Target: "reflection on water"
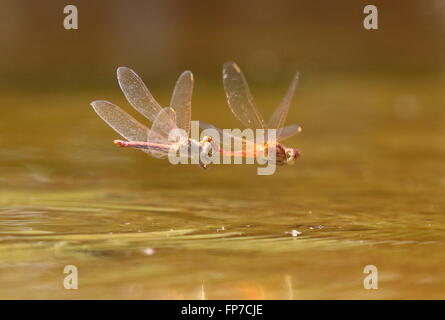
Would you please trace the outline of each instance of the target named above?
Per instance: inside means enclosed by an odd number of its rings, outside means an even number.
[[[90,109],[88,102],[99,96],[111,96],[106,93],[88,93],[59,95],[41,94],[18,96],[8,92],[2,96],[2,105],[16,105],[9,109],[8,119],[1,118],[0,157],[0,298],[104,298],[205,299],[228,298],[255,299],[358,298],[442,298],[445,279],[443,273],[445,156],[442,84],[434,80],[373,82],[362,85],[355,78],[337,83],[327,81],[300,91],[298,101],[289,117],[303,125],[303,134],[287,143],[303,150],[302,160],[295,166],[280,167],[274,176],[257,176],[254,166],[213,166],[206,172],[194,166],[171,166],[168,162],[152,159],[140,151],[116,149],[111,141],[117,137]],[[212,121],[219,126],[236,125],[219,94],[210,90],[207,97],[194,99],[194,117]],[[370,264],[377,266],[379,273],[379,290],[363,290],[363,267]],[[76,265],[79,271],[79,290],[63,290],[64,265]],[[273,106],[281,92],[262,97],[261,106]],[[215,104],[215,111],[206,115],[204,105]]]

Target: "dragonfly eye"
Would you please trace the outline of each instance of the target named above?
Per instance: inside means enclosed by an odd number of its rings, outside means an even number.
[[[295,164],[296,159],[299,158],[300,154],[300,153],[297,149],[293,149],[289,148],[290,149],[286,149],[286,153],[287,161],[288,164]]]

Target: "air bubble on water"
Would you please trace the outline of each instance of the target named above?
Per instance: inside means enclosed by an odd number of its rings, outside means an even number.
[[[153,255],[155,252],[156,251],[152,248],[146,248],[144,251],[145,254],[149,256]]]
[[[299,235],[303,233],[296,230],[292,230],[291,233],[291,234],[293,237],[297,237]]]

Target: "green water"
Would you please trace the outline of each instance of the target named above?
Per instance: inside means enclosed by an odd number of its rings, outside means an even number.
[[[0,298],[52,298],[75,299],[85,298],[188,299],[308,299],[443,298],[444,287],[445,127],[443,79],[342,78],[309,80],[299,90],[288,121],[300,123],[304,132],[284,144],[302,150],[302,159],[294,166],[280,167],[273,176],[258,176],[253,165],[215,165],[206,172],[195,166],[172,166],[166,161],[154,159],[139,151],[118,149],[111,142],[119,137],[100,120],[87,104],[94,99],[108,99],[129,110],[118,90],[91,92],[3,92],[0,101],[4,111],[0,123]],[[239,125],[226,108],[220,88],[195,90],[193,117],[226,127]],[[256,98],[263,110],[271,112],[283,92],[262,90]],[[76,265],[79,275],[79,290],[64,290],[65,265]],[[378,290],[364,290],[365,265],[375,265],[378,269]],[[158,93],[166,103],[170,93]],[[302,233],[292,237],[292,229]]]

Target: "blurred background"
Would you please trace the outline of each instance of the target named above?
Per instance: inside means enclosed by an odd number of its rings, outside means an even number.
[[[3,87],[27,87],[47,89],[63,86],[90,89],[115,83],[111,75],[119,64],[131,66],[144,76],[146,80],[157,85],[174,80],[174,75],[185,69],[192,69],[202,81],[219,81],[220,67],[225,60],[235,60],[243,67],[254,83],[273,83],[289,76],[289,70],[299,69],[306,76],[313,77],[317,74],[400,74],[405,76],[415,74],[441,74],[443,70],[443,43],[445,4],[440,0],[424,2],[414,1],[393,2],[371,1],[379,10],[379,31],[370,31],[363,29],[363,9],[370,1],[344,1],[335,3],[326,0],[308,1],[222,1],[217,3],[202,1],[134,1],[130,6],[124,1],[71,1],[79,10],[79,30],[68,31],[63,28],[63,5],[58,1],[47,1],[43,4],[24,1],[3,1],[0,31],[2,38],[2,61],[0,72]]]
[[[440,257],[444,241],[445,135],[444,93],[445,77],[445,0],[420,1],[268,1],[264,0],[226,1],[55,1],[36,2],[2,0],[0,14],[0,239],[0,298],[246,298],[250,299],[345,298],[443,298],[444,279]],[[112,101],[137,117],[120,92],[115,73],[118,66],[129,66],[139,74],[157,100],[166,106],[178,74],[189,68],[196,75],[192,117],[226,128],[240,126],[227,107],[221,81],[221,65],[228,60],[236,61],[244,71],[256,102],[266,118],[273,112],[296,70],[301,71],[300,83],[287,122],[301,124],[303,132],[285,144],[301,149],[303,157],[296,166],[279,168],[274,176],[259,177],[254,166],[215,166],[205,172],[193,166],[174,166],[134,150],[117,149],[111,142],[119,136],[95,115],[88,103],[100,99]],[[68,291],[61,287],[63,265],[76,264],[82,271],[82,290]],[[369,292],[362,287],[363,267],[369,263],[381,267],[381,289]],[[68,4],[76,5],[79,13],[78,30],[63,29],[63,7]],[[364,9],[369,3],[378,6],[378,30],[363,29]],[[296,238],[292,229],[303,233]]]

